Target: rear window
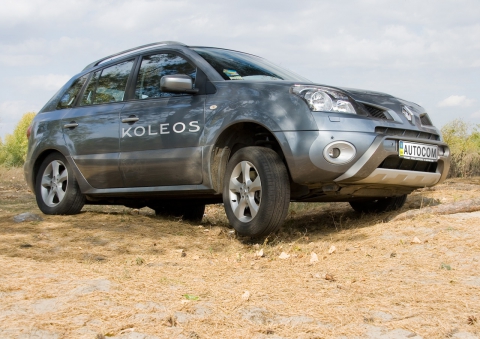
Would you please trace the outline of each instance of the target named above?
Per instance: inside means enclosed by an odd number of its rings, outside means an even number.
[[[72,85],[62,96],[56,107],[56,109],[63,109],[72,107],[75,101],[88,76],[89,75],[85,75],[74,81]]]
[[[99,71],[95,72],[91,78],[82,98],[81,105],[101,104],[103,103],[123,101],[125,93],[128,78],[130,74],[134,61],[133,60],[111,66]]]

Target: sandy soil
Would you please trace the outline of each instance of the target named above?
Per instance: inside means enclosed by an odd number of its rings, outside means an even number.
[[[180,219],[155,217],[151,209],[134,210],[119,206],[87,206],[77,216],[45,216],[37,209],[33,194],[26,189],[21,169],[0,169],[0,338],[256,338],[480,338],[480,212],[440,215],[424,214],[409,220],[387,221],[400,212],[367,216],[356,213],[346,204],[292,204],[288,219],[282,231],[261,244],[238,238],[229,228],[221,206],[209,206],[201,224],[186,223]],[[480,197],[480,178],[451,180],[433,189],[420,190],[410,195],[402,211]],[[13,222],[13,217],[25,212],[41,215],[42,221]]]

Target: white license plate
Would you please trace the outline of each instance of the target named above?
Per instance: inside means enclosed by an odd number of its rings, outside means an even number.
[[[438,149],[437,145],[429,145],[403,141],[399,141],[399,156],[406,159],[425,161],[432,162],[437,162],[438,158]]]

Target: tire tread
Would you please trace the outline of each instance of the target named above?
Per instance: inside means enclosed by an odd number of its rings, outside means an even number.
[[[253,146],[243,148],[236,152],[227,166],[224,182],[224,204],[229,221],[239,234],[254,237],[264,237],[277,231],[283,223],[287,215],[290,201],[290,185],[288,172],[284,164],[276,152],[264,147]],[[259,172],[263,172],[261,177],[262,183],[262,196],[261,209],[263,208],[256,217],[247,223],[243,223],[236,218],[231,211],[227,184],[233,167],[240,161],[245,159],[252,162],[256,162],[255,166]]]

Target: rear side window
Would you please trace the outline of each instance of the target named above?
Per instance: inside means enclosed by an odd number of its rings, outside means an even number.
[[[63,95],[58,103],[56,107],[56,109],[63,109],[72,107],[78,95],[88,76],[89,75],[84,75],[75,81],[72,85]]]
[[[187,94],[177,94],[162,92],[160,89],[160,78],[166,75],[184,74],[190,76],[195,83],[196,75],[196,67],[192,65],[186,60],[180,56],[174,54],[164,53],[143,57],[136,84],[135,95],[135,99],[143,99],[183,95]]]
[[[134,61],[127,61],[104,69],[100,71],[95,72],[91,78],[82,98],[81,105],[87,105],[123,101],[125,93],[127,81],[131,71]]]

